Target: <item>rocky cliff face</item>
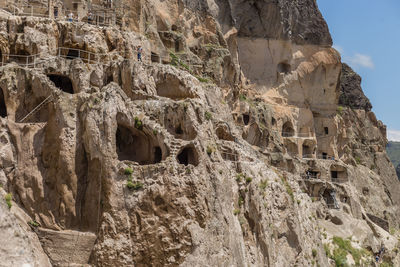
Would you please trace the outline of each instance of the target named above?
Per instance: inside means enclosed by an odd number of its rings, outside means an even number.
[[[339,99],[339,105],[346,106],[355,109],[363,109],[369,111],[373,108],[368,98],[364,94],[361,87],[361,77],[350,68],[347,64],[343,63],[342,65],[341,80],[341,91]]]
[[[329,32],[314,0],[290,1],[161,1],[127,1],[116,12],[120,25],[101,27],[82,22],[71,22],[11,15],[3,11],[0,26],[0,47],[5,62],[0,74],[1,141],[0,166],[1,193],[11,206],[10,210],[3,202],[0,207],[7,220],[0,226],[12,248],[0,250],[0,257],[8,264],[32,263],[41,266],[89,265],[104,266],[330,266],[335,262],[369,266],[381,247],[386,247],[379,261],[399,265],[398,236],[400,212],[399,181],[385,152],[386,128],[373,114],[368,100],[362,94],[358,76],[341,63],[340,54],[332,48]],[[138,45],[144,48],[144,63],[135,59]],[[17,250],[21,258],[8,256]]]

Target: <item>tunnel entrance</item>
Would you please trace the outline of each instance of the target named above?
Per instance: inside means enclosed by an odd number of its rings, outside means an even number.
[[[61,90],[65,92],[70,94],[74,94],[74,92],[72,82],[69,77],[61,75],[55,74],[47,74],[48,77],[55,85],[57,87]]]
[[[160,57],[157,53],[151,52],[151,61],[154,63],[159,63],[161,62],[161,58]]]
[[[250,116],[247,114],[242,114],[243,122],[245,125],[248,125],[250,120]]]
[[[198,157],[198,155],[194,146],[193,145],[189,145],[189,146],[184,147],[178,155],[177,158],[178,162],[186,166],[190,164],[196,166],[199,164]]]
[[[161,162],[162,158],[162,152],[161,148],[157,146],[157,147],[154,148],[154,163],[157,163]]]
[[[5,100],[2,88],[0,88],[0,116],[4,118],[7,117],[7,111],[6,107]]]
[[[72,59],[79,58],[79,50],[75,49],[69,49],[66,57],[68,59]]]
[[[282,62],[278,64],[277,69],[279,73],[283,73],[286,74],[290,72],[291,72],[291,68],[290,64],[287,63],[289,62],[284,61],[286,62]]]
[[[333,182],[344,182],[348,180],[348,176],[347,169],[343,166],[338,165],[334,164],[330,167],[331,177]]]
[[[121,161],[125,160],[137,162],[141,165],[145,165],[159,163],[163,158],[163,154],[161,149],[158,145],[157,140],[140,130],[133,128],[129,128],[119,124],[116,133],[116,148],[119,160]]]

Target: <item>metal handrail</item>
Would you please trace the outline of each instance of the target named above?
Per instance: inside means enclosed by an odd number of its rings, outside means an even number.
[[[349,181],[348,177],[347,179],[345,178],[331,178],[331,181],[334,183],[345,183]]]

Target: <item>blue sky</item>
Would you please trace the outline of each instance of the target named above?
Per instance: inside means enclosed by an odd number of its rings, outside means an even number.
[[[362,85],[364,92],[370,100],[373,106],[373,110],[379,119],[383,121],[388,127],[388,139],[400,141],[400,45],[400,0],[317,0],[318,5],[324,17],[328,24],[334,43],[334,47],[342,53],[342,61],[348,63],[354,70],[360,74],[363,80]]]

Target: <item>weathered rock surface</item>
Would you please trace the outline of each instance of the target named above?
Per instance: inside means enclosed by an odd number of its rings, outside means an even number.
[[[341,93],[339,97],[339,105],[346,106],[355,109],[363,109],[369,111],[373,108],[369,100],[364,94],[361,87],[361,78],[358,74],[353,71],[351,67],[344,63],[342,63],[342,70],[340,78],[340,85]]]
[[[329,32],[314,0],[290,1],[130,1],[120,16],[123,27],[98,27],[90,24],[5,15],[0,19],[1,53],[23,55],[41,53],[33,68],[24,68],[10,57],[0,71],[0,121],[0,181],[5,191],[13,193],[14,207],[8,212],[4,203],[0,215],[15,216],[17,206],[24,219],[19,221],[5,220],[2,232],[13,247],[0,250],[0,256],[7,265],[23,264],[22,259],[43,266],[88,265],[99,266],[332,266],[333,251],[338,248],[337,238],[346,239],[361,256],[344,251],[348,264],[368,265],[383,245],[387,249],[382,260],[395,266],[399,265],[398,240],[400,213],[400,184],[385,152],[386,128],[370,110],[369,102],[363,98],[358,76],[341,64],[340,55],[332,48]],[[140,44],[144,50],[144,62],[137,62],[135,52]],[[41,225],[28,232],[27,221],[36,221]],[[24,258],[7,257],[13,251],[23,251]],[[11,233],[24,227],[21,235],[28,243]],[[338,101],[342,95],[349,96],[345,105]]]

